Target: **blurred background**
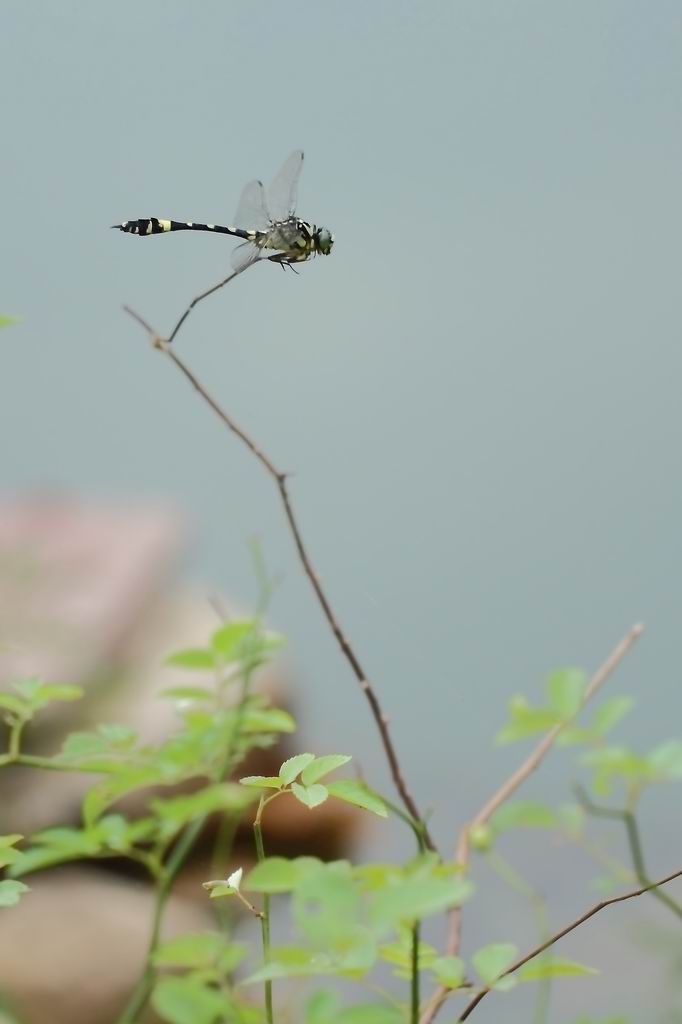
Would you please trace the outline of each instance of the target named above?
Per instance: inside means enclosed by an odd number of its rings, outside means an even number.
[[[111,605],[101,601],[98,629],[137,615],[143,588],[191,588],[200,604],[218,590],[248,609],[258,593],[248,541],[256,535],[276,586],[269,617],[289,638],[288,667],[304,748],[350,752],[378,789],[391,790],[372,720],[301,573],[273,484],[122,311],[125,302],[166,333],[192,297],[228,273],[232,244],[225,237],[187,233],[142,240],[107,230],[112,223],[149,216],[229,224],[244,182],[256,176],[268,182],[293,147],[306,149],[298,213],[335,231],[334,254],[304,266],[298,277],[264,265],[201,304],[178,337],[178,350],[213,393],[291,477],[291,492],[310,552],[341,620],[392,719],[393,736],[419,805],[433,807],[432,832],[445,849],[453,849],[457,830],[521,758],[521,748],[492,746],[509,697],[520,690],[539,700],[547,672],[570,663],[593,670],[634,622],[644,620],[647,632],[609,687],[637,698],[637,712],[620,727],[624,741],[643,748],[680,733],[680,429],[679,260],[682,231],[682,7],[674,0],[543,3],[538,0],[375,0],[372,4],[122,0],[113,6],[66,0],[57,5],[4,0],[0,17],[2,101],[0,312],[24,318],[0,335],[0,451],[4,512],[19,533],[36,508],[61,509],[71,536],[87,511],[120,541],[145,534],[147,557],[132,543],[120,546],[148,583],[132,575]],[[601,976],[561,986],[552,1019],[564,1024],[581,1011],[632,1011],[639,1022],[680,1020],[661,963],[645,959],[639,939],[646,926],[666,921],[655,906],[630,904],[600,917],[565,943],[561,951],[603,969]],[[546,894],[556,926],[593,903],[591,861],[532,835],[510,853]],[[490,883],[467,918],[466,953],[484,942],[512,938],[525,948],[535,935],[526,904]],[[660,789],[642,807],[650,871],[660,875],[680,863],[679,795]],[[573,760],[559,750],[527,786],[526,797],[567,799]],[[404,856],[410,837],[378,828],[366,838],[363,856]],[[526,992],[503,1003],[509,1024],[529,1020]],[[477,1014],[482,1024],[496,1020],[501,1003],[490,999]]]

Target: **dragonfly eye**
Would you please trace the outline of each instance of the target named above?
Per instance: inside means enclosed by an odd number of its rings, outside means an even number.
[[[314,237],[317,250],[322,254],[326,255],[330,253],[334,242],[334,236],[327,228],[319,228]]]

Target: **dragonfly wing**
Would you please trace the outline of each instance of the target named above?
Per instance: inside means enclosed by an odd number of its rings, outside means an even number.
[[[235,272],[240,272],[253,263],[260,259],[262,255],[262,249],[258,247],[254,242],[247,241],[235,248],[232,254],[231,259],[232,266]]]
[[[244,187],[235,215],[235,226],[244,229],[266,230],[270,222],[264,187],[261,181],[253,180]]]
[[[295,150],[284,163],[269,188],[267,204],[272,221],[285,220],[294,214],[296,208],[298,184],[303,164],[304,154],[302,150]]]

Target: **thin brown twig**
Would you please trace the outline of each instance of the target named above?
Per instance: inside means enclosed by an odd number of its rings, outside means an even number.
[[[552,946],[559,940],[577,928],[602,910],[609,906],[635,898],[666,884],[682,875],[682,867],[661,879],[624,894],[600,902],[557,932],[547,940],[536,947],[515,962],[501,974],[500,978],[508,976]],[[466,1020],[481,1001],[492,989],[492,985],[483,989],[471,1000],[457,1020],[459,1022]]]
[[[187,315],[196,303],[236,276],[232,275],[218,285],[193,300],[168,340],[162,339],[137,312],[126,306],[124,308],[149,334],[153,345],[169,358],[229,430],[236,435],[258,460],[276,483],[288,523],[302,567],[311,584],[326,619],[368,702],[379,732],[394,784],[409,815],[418,823],[428,847],[434,851],[435,846],[416,804],[407,786],[389,730],[389,722],[352,646],[341,627],[317,575],[305,546],[287,487],[287,473],[280,471],[265,453],[208,392],[192,371],[170,346],[169,342],[174,338]]]
[[[168,344],[172,343],[187,318],[197,304],[224,286],[249,267],[261,260],[257,260],[252,263],[247,264],[239,270],[235,270],[229,275],[218,283],[210,288],[194,297],[176,323],[171,333],[166,340]]]
[[[485,825],[496,810],[509,799],[529,776],[536,770],[555,742],[560,733],[574,720],[587,703],[603,685],[630,650],[643,631],[644,625],[636,623],[620,641],[591,678],[576,714],[555,726],[545,735],[527,758],[503,783],[469,823],[464,826],[460,833],[455,856],[457,862],[465,866],[468,862],[470,849],[469,839],[472,829]],[[461,908],[457,907],[451,911],[447,950],[448,954],[453,955],[459,951],[461,939]],[[444,985],[436,990],[421,1017],[420,1024],[431,1024],[450,992]]]

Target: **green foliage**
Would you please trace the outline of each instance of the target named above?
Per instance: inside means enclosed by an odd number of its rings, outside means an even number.
[[[216,1022],[229,1020],[233,1024],[260,1024],[262,1017],[260,1010],[235,998],[234,994],[225,988],[217,988],[212,980],[208,980],[199,972],[191,972],[181,977],[164,977],[155,986],[152,997],[152,1004],[159,1015],[170,1024],[216,1024]]]
[[[495,834],[515,827],[551,828],[556,826],[558,821],[558,815],[546,805],[536,801],[517,801],[512,803],[504,804],[491,816],[489,824]]]
[[[254,800],[254,795],[234,783],[218,783],[213,785],[209,785],[193,794],[165,799],[156,798],[150,802],[150,809],[158,820],[158,836],[164,841],[171,839],[189,822],[210,814],[221,812],[240,818]]]
[[[10,879],[0,880],[0,907],[9,907],[17,904],[23,894],[29,891],[29,887],[23,883]]]
[[[108,815],[95,824],[85,828],[54,827],[43,830],[32,836],[32,845],[20,853],[19,859],[10,867],[10,875],[18,877],[69,861],[106,856],[131,855],[139,843],[146,844],[154,835],[157,828],[156,822],[151,817],[130,822],[121,815]]]
[[[303,786],[295,782],[291,786],[292,793],[299,802],[311,809],[325,802],[329,794],[327,788],[320,784],[315,784],[308,786]]]
[[[417,919],[435,915],[464,901],[472,892],[472,884],[460,876],[457,866],[443,864],[434,855],[423,855],[406,865],[365,865],[355,869],[347,860],[326,864],[314,858],[303,857],[293,860],[277,857],[266,858],[252,870],[244,884],[245,889],[264,894],[291,893],[293,920],[303,944],[279,947],[271,951],[269,962],[246,979],[249,984],[295,976],[332,975],[358,977],[368,972],[380,958],[397,967],[399,977],[409,970],[411,959],[410,939],[405,926]],[[454,987],[463,980],[463,965],[455,958],[438,958],[435,949],[422,944],[419,951],[420,967],[430,967],[436,977],[449,977]],[[389,942],[379,943],[386,934],[394,936]]]
[[[590,974],[594,975],[599,973],[597,970],[567,959],[546,956],[532,961],[520,968],[515,974],[519,981],[533,981],[548,978],[583,975]]]
[[[216,972],[216,976],[230,973],[240,964],[247,952],[247,947],[241,943],[235,943],[215,932],[196,932],[183,934],[161,944],[156,951],[153,959],[157,967],[200,969],[205,972]]]
[[[250,776],[242,778],[240,782],[245,787],[277,790],[277,794],[290,793],[307,808],[313,809],[326,801],[330,795],[382,817],[387,817],[388,810],[383,800],[363,783],[353,779],[331,781],[323,785],[318,781],[350,761],[350,755],[335,754],[318,757],[310,753],[302,753],[289,758],[281,765],[278,776]],[[300,777],[301,782],[294,781]]]
[[[682,741],[673,739],[659,744],[647,755],[638,754],[630,748],[623,745],[603,746],[585,753],[581,758],[582,763],[593,769],[592,783],[596,793],[607,796],[612,790],[614,782],[618,781],[626,786],[640,788],[655,783],[671,782],[682,778]]]
[[[401,925],[396,929],[397,937],[390,942],[381,944],[378,951],[381,960],[391,965],[395,968],[393,972],[395,976],[406,979],[411,977],[413,934],[411,928]],[[438,959],[445,961],[452,959],[448,957],[439,958],[436,948],[420,940],[418,951],[418,964],[421,971],[433,966]],[[451,958],[455,961],[459,958]]]
[[[329,782],[326,787],[330,795],[356,806],[370,811],[380,817],[386,818],[388,814],[388,809],[380,796],[364,784],[356,780],[347,779]]]
[[[276,651],[280,649],[286,642],[281,634],[264,632],[258,619],[246,619],[226,624],[214,632],[207,647],[183,649],[169,656],[166,663],[176,667],[199,671],[206,671],[219,675],[222,684],[236,682],[247,673],[268,662]]]
[[[438,983],[452,989],[456,989],[460,987],[465,979],[465,966],[463,961],[457,956],[444,956],[434,958],[429,965]]]
[[[13,848],[24,838],[21,834],[0,835],[0,869],[16,863],[24,854]]]
[[[269,802],[287,794],[313,811],[326,800],[334,797],[386,819],[391,805],[359,779],[330,779],[331,774],[351,762],[350,755],[299,753],[284,761],[275,776],[246,776],[237,784],[227,779],[250,750],[268,746],[297,727],[291,715],[250,690],[250,676],[282,646],[282,637],[264,632],[257,619],[244,619],[218,628],[206,646],[178,651],[167,660],[171,666],[201,674],[201,683],[169,687],[163,694],[176,703],[176,731],[159,745],[144,744],[128,725],[105,725],[68,735],[59,753],[49,758],[23,758],[20,747],[23,728],[48,704],[79,699],[80,688],[27,679],[0,693],[0,711],[9,727],[10,747],[0,763],[17,762],[98,775],[83,801],[81,828],[57,827],[41,830],[19,851],[20,834],[0,836],[0,865],[10,877],[0,881],[0,907],[14,906],[28,889],[18,877],[80,858],[126,857],[146,867],[153,877],[162,881],[169,859],[188,833],[212,813],[236,822],[251,809],[256,818],[258,862],[242,882],[242,870],[204,884],[211,898],[231,897],[261,920],[265,955],[243,968],[247,947],[218,932],[187,933],[152,949],[153,1006],[167,1024],[262,1024],[264,1011],[242,996],[240,985],[266,984],[285,979],[324,976],[372,985],[374,968],[388,966],[409,993],[415,956],[422,983],[455,991],[480,985],[504,992],[518,983],[597,973],[587,966],[546,953],[506,975],[519,950],[507,942],[489,944],[473,954],[470,966],[421,940],[414,951],[415,925],[462,905],[475,890],[459,864],[445,863],[433,852],[421,853],[405,864],[375,863],[355,866],[344,860],[326,864],[314,857],[266,857],[259,828]],[[645,786],[682,779],[682,741],[668,740],[644,755],[605,740],[633,705],[629,697],[604,700],[585,727],[574,724],[584,702],[587,682],[584,672],[569,668],[551,674],[547,679],[545,704],[534,708],[523,696],[510,701],[509,720],[498,737],[500,743],[527,737],[561,726],[560,742],[587,746],[580,760],[592,772],[595,790],[607,793],[615,781],[625,785],[630,807]],[[531,799],[503,803],[470,837],[472,848],[489,852],[498,836],[512,828],[554,828],[570,839],[585,843],[586,811],[572,804],[555,808]],[[304,1024],[404,1024],[415,1019],[406,1001],[345,1004],[337,991],[319,990],[308,1000]],[[270,947],[269,935],[270,900],[286,901],[292,924],[291,943]],[[111,807],[133,791],[154,788],[142,817],[132,821]],[[184,792],[163,796],[163,788],[181,784]],[[236,986],[232,974],[239,967],[246,978]],[[255,906],[243,893],[259,894]],[[601,1024],[626,1024],[621,1017]]]
[[[552,672],[546,682],[547,703],[537,707],[530,704],[525,696],[519,695],[512,698],[508,706],[509,720],[497,734],[496,743],[503,744],[526,738],[562,726],[556,740],[557,746],[568,746],[580,743],[598,745],[632,708],[634,703],[630,697],[614,697],[606,700],[595,710],[590,726],[578,727],[572,723],[584,704],[587,682],[587,678],[583,670],[568,668]]]
[[[16,316],[4,315],[0,315],[0,328],[12,325],[21,322],[21,317]]]
[[[320,781],[324,777],[350,761],[352,757],[349,755],[335,754],[317,757],[304,768],[301,774],[301,781],[305,786],[309,786]]]
[[[52,703],[68,702],[80,699],[84,693],[80,687],[69,685],[55,685],[47,684],[37,677],[33,677],[12,683],[13,693],[5,691],[0,691],[0,709],[5,710],[4,719],[11,728],[19,724],[23,725],[29,722],[37,712],[42,710]]]
[[[299,775],[303,770],[315,760],[315,755],[308,753],[303,753],[292,757],[285,761],[281,766],[279,772],[279,777],[283,787],[289,786]]]
[[[401,1009],[395,1007],[375,1004],[357,1004],[351,1007],[341,1008],[339,995],[335,992],[323,990],[315,993],[308,1001],[305,1011],[304,1024],[405,1024],[405,1015]]]
[[[479,976],[486,985],[500,991],[507,991],[516,985],[516,979],[514,975],[501,976],[514,960],[518,953],[518,948],[510,943],[494,943],[481,948],[472,957],[472,963]]]

